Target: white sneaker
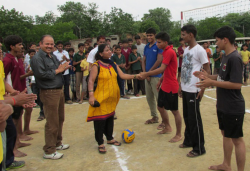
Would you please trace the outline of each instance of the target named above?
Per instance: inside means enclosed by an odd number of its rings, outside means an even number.
[[[132,95],[133,95],[133,94],[132,90],[129,90],[127,94]]]
[[[43,158],[48,159],[53,159],[54,160],[62,158],[64,154],[60,153],[59,154],[56,150],[56,152],[51,154],[45,154],[44,152]]]
[[[68,144],[61,144],[60,146],[56,147],[56,150],[64,150],[69,148],[71,146]]]

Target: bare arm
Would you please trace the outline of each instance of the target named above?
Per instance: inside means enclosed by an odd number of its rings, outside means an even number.
[[[94,94],[94,83],[96,79],[98,72],[98,67],[95,65],[93,65],[90,72],[89,80],[88,84],[89,96],[89,104],[93,106],[94,104],[95,99]]]
[[[142,62],[142,68],[143,72],[147,71],[145,70],[146,62],[146,56],[144,56]]]
[[[142,78],[148,77],[153,75],[157,75],[164,72],[164,71],[167,67],[167,65],[163,64],[161,64],[161,67],[156,69],[152,71],[142,73],[140,74],[144,77]]]
[[[158,68],[161,63],[163,59],[163,58],[162,54],[158,54],[157,56],[157,60],[154,64],[149,71],[156,70],[154,69]]]
[[[23,79],[27,77],[35,75],[33,73],[33,71],[29,71],[29,72],[25,74],[20,76],[20,79]]]
[[[117,66],[117,70],[119,75],[121,78],[121,79],[128,80],[137,78],[137,75],[135,78],[135,75],[125,74],[123,73],[121,69]]]

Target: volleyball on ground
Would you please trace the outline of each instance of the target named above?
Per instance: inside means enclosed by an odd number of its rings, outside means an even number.
[[[135,134],[133,130],[129,129],[125,129],[122,133],[122,138],[125,143],[130,143],[134,140],[135,136]]]

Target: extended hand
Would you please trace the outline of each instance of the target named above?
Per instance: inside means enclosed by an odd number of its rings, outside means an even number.
[[[140,74],[142,78],[142,79],[146,79],[147,78],[146,73],[147,72],[141,72]]]
[[[208,87],[212,86],[213,80],[209,79],[211,78],[205,77],[204,80],[200,81],[201,82],[196,83],[196,87],[204,89]]]
[[[193,74],[194,76],[200,79],[206,79],[204,78],[208,77],[208,73],[203,69],[200,69],[203,71],[195,71]]]

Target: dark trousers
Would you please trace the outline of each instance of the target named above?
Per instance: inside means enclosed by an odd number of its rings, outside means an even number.
[[[5,127],[6,135],[6,140],[7,138],[6,143],[7,141],[6,150],[6,168],[8,168],[14,161],[14,155],[13,151],[15,146],[16,138],[17,135],[16,128],[12,119],[12,116],[8,116],[10,117],[6,120],[6,129]]]
[[[105,120],[94,121],[95,137],[95,138],[98,143],[98,145],[100,145],[104,143],[103,137],[103,133],[106,137],[106,138],[108,141],[113,140],[113,135],[112,137],[113,133],[114,121],[114,116],[112,116]]]
[[[183,115],[184,121],[186,126],[184,136],[185,134],[185,138],[183,143],[184,145],[193,147],[193,151],[199,154],[201,154],[205,153],[205,150],[204,143],[205,145],[203,127],[202,120],[201,118],[199,104],[200,106],[200,99],[196,99],[198,93],[191,93],[182,91],[183,107]]]
[[[40,99],[40,89],[38,88],[36,83],[33,83],[31,86],[31,87],[33,94],[36,94],[37,95],[37,99],[36,102],[40,107],[40,116],[44,116],[43,105],[43,104]]]
[[[210,69],[211,75],[213,75],[212,72],[212,63],[210,63]]]
[[[139,92],[139,90],[141,90],[143,95],[144,93],[145,95],[145,82],[146,81],[142,80],[133,79],[134,87],[134,95],[138,94]],[[140,70],[133,70],[132,73],[134,74],[138,74],[142,71]]]
[[[64,91],[65,101],[71,100],[69,95],[69,91],[70,79],[70,75],[69,74],[67,75],[63,75],[64,81]]]
[[[121,86],[120,91],[120,95],[123,96],[125,95],[125,93],[124,90],[125,92],[124,86],[125,80],[122,80],[121,78]]]

